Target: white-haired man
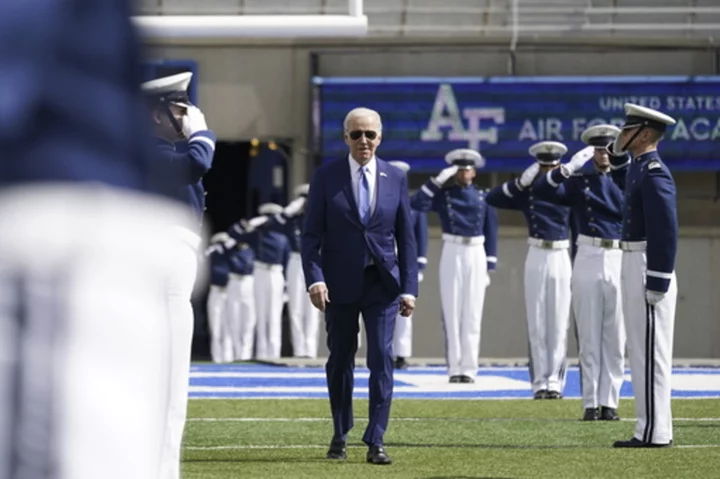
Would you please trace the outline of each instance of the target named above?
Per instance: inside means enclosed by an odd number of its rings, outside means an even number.
[[[443,233],[443,248],[440,260],[440,288],[446,344],[446,350],[449,381],[453,383],[473,383],[477,374],[480,343],[482,315],[486,288],[490,282],[488,271],[494,271],[497,260],[497,213],[485,200],[486,191],[477,188],[473,183],[477,168],[483,168],[485,160],[476,150],[458,149],[447,153],[445,160],[450,166],[426,182],[411,200],[412,207],[420,211],[435,211],[440,217]],[[455,183],[447,187],[442,187],[449,179],[455,177]]]

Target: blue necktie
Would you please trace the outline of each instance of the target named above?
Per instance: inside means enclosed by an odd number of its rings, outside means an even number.
[[[367,225],[370,215],[370,202],[369,183],[367,177],[367,171],[366,167],[361,167],[359,171],[360,176],[358,186],[358,211],[361,222],[365,225]]]

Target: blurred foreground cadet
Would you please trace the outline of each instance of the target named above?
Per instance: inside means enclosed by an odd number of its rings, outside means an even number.
[[[111,479],[158,479],[167,405],[170,331],[162,291],[178,260],[171,244],[171,226],[192,229],[193,222],[185,207],[160,197],[168,192],[167,174],[153,155],[140,87],[139,52],[129,18],[129,2],[117,0],[27,0],[0,2],[0,213],[0,436],[0,478]]]
[[[396,322],[394,334],[393,347],[395,355],[395,369],[405,369],[408,367],[407,360],[412,354],[412,315],[406,317],[398,313],[396,318]],[[417,249],[418,271],[418,284],[424,279],[424,270],[427,264],[428,228],[428,222],[427,213],[416,210],[411,210],[411,214]],[[406,174],[410,169],[410,164],[400,161],[391,161],[390,164],[398,168]]]
[[[186,417],[191,349],[194,321],[191,298],[197,274],[198,250],[202,241],[201,230],[205,198],[201,179],[211,166],[214,152],[216,136],[207,127],[203,113],[189,102],[187,91],[192,74],[188,72],[148,81],[142,84],[154,130],[155,148],[155,160],[167,176],[165,194],[188,208],[193,213],[193,225],[173,225],[172,230],[174,239],[167,247],[175,251],[171,278],[165,288],[171,332],[170,371],[170,398],[168,408],[168,419],[160,479],[179,479],[181,446]],[[175,143],[187,139],[187,152],[177,152]]]
[[[617,154],[629,152],[633,158],[626,179],[623,216],[622,241],[622,295],[627,337],[627,345],[637,416],[634,436],[629,440],[615,442],[614,447],[666,447],[673,443],[671,401],[671,376],[674,328],[677,296],[677,281],[674,269],[678,238],[678,225],[676,207],[676,190],[674,180],[667,166],[661,160],[657,148],[668,126],[676,124],[674,119],[658,111],[632,104],[625,104],[626,121],[611,148]]]
[[[450,383],[473,383],[477,374],[480,344],[482,316],[486,289],[490,282],[488,271],[495,270],[497,251],[497,214],[495,208],[489,207],[485,199],[486,191],[478,189],[473,183],[477,169],[484,167],[485,161],[479,152],[469,149],[457,149],[448,153],[445,158],[449,166],[427,181],[413,197],[410,205],[421,211],[435,211],[440,217],[443,233],[443,246],[440,262],[440,288],[446,345],[446,353],[449,379]],[[455,181],[447,187],[442,186],[452,177]]]
[[[579,233],[577,239],[578,247],[574,262],[572,277],[572,308],[577,326],[584,420],[619,420],[617,410],[624,374],[625,331],[622,312],[621,279],[622,252],[619,247],[622,224],[623,194],[622,187],[629,163],[629,155],[611,155],[606,146],[613,142],[620,130],[613,125],[596,125],[585,130],[581,137],[588,146],[575,154],[569,162],[541,177],[536,183],[535,191],[539,197],[556,204],[570,207]],[[583,172],[583,166],[592,160],[593,170]]]
[[[529,232],[528,243],[529,247],[524,270],[524,286],[529,345],[529,369],[534,399],[560,399],[565,385],[566,356],[571,297],[571,265],[569,252],[569,209],[564,206],[559,206],[539,198],[534,190],[534,183],[539,174],[545,174],[559,167],[561,158],[567,151],[566,146],[559,142],[543,141],[530,146],[529,153],[536,159],[517,180],[509,181],[489,192],[486,199],[489,204],[498,208],[518,210],[524,214]]]

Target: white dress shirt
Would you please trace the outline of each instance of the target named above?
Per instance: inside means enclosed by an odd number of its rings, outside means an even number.
[[[376,187],[377,175],[377,162],[375,157],[373,156],[365,166],[369,189],[370,207],[370,215],[374,213],[377,201],[377,191]],[[356,203],[356,205],[359,205],[359,200],[358,196],[360,175],[359,171],[362,166],[348,154],[348,159],[350,167],[353,193]]]

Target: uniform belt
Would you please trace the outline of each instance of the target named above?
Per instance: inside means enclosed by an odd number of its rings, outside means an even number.
[[[454,243],[458,244],[469,245],[479,245],[484,244],[484,236],[477,236],[467,237],[443,233],[441,238],[445,241]]]
[[[189,229],[179,226],[173,226],[173,231],[176,237],[189,245],[193,250],[197,251],[199,247],[202,240],[200,236],[196,233]]]
[[[528,238],[527,243],[532,246],[545,249],[564,249],[569,248],[570,244],[569,240],[545,240],[537,238]]]
[[[590,245],[607,249],[620,249],[620,240],[614,239],[606,239],[602,238],[592,237],[585,235],[579,234],[578,236],[577,243],[580,244]]]
[[[272,271],[278,271],[282,272],[283,268],[283,266],[279,264],[272,264],[263,262],[255,261],[255,264],[254,262],[255,267],[260,269]]]
[[[240,280],[251,276],[250,274],[246,274],[230,273],[230,275],[229,275],[231,279]]]
[[[624,251],[646,251],[647,242],[645,241],[621,241],[621,249]]]

